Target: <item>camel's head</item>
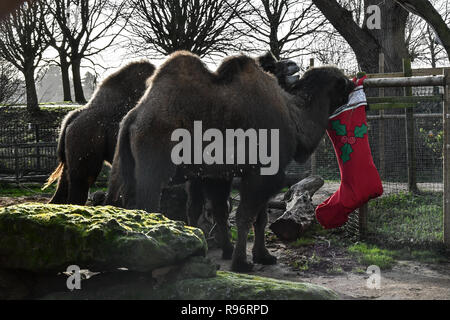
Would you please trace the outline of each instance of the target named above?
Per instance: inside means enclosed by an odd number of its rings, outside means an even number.
[[[298,80],[298,75],[294,75],[301,70],[294,61],[290,60],[277,60],[271,52],[267,52],[267,53],[257,58],[259,64],[265,71],[275,75],[281,87],[287,90],[294,82]]]
[[[312,68],[305,73],[302,78],[297,81],[291,86],[289,91],[293,94],[301,96],[306,101],[306,106],[317,105],[328,106],[328,115],[330,115],[338,108],[348,102],[349,95],[355,87],[354,83],[346,77],[342,71],[335,67],[326,66],[324,67]]]

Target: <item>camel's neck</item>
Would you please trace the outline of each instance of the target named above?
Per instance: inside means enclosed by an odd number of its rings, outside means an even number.
[[[328,124],[329,110],[329,103],[326,99],[313,97],[311,104],[307,105],[303,98],[297,96],[292,98],[291,103],[289,103],[289,109],[290,111],[292,124],[296,131],[297,148],[294,157],[297,162],[305,162],[317,147],[325,133]]]

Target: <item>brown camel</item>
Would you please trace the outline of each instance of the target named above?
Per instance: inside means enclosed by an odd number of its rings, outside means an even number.
[[[155,68],[149,61],[138,61],[126,65],[105,79],[100,85],[86,106],[68,113],[62,122],[57,150],[59,165],[49,178],[45,187],[49,186],[52,182],[59,179],[57,189],[50,202],[54,204],[75,204],[84,205],[87,199],[89,188],[96,180],[104,161],[112,163],[120,122],[127,112],[135,106],[146,90],[146,81],[154,72]]]
[[[45,187],[49,186],[55,180],[59,179],[57,190],[49,203],[62,204],[85,204],[89,188],[96,180],[104,161],[111,163],[113,158],[115,145],[119,128],[119,123],[126,113],[134,107],[139,99],[145,92],[145,81],[154,73],[154,66],[148,62],[142,61],[131,63],[117,71],[102,82],[98,89],[88,104],[83,108],[70,112],[65,118],[61,127],[58,149],[59,166],[50,177]],[[277,76],[280,84],[286,85],[296,79],[294,75],[299,69],[295,63],[289,60],[277,61],[271,53],[268,52],[256,59],[264,70],[271,72]],[[188,185],[188,191],[189,199],[196,199],[200,197],[200,192]],[[187,201],[194,208],[200,208],[200,212],[193,210],[188,210],[199,216],[204,202],[198,203]],[[83,142],[91,140],[89,144]]]
[[[233,253],[232,270],[241,272],[250,271],[253,265],[246,260],[246,245],[249,229],[253,224],[255,235],[253,254],[253,263],[276,264],[276,258],[269,253],[265,246],[264,233],[267,220],[266,209],[267,201],[282,187],[285,167],[293,159],[301,163],[308,159],[324,135],[328,122],[328,118],[336,108],[346,103],[354,85],[338,68],[326,67],[311,69],[300,79],[293,84],[289,94],[280,87],[275,77],[262,70],[253,59],[245,56],[232,57],[225,60],[215,73],[210,72],[198,57],[188,52],[181,51],[171,55],[150,80],[150,87],[137,106],[125,116],[122,122],[115,154],[109,188],[114,193],[109,193],[106,204],[115,200],[109,197],[119,190],[127,206],[146,210],[150,212],[158,211],[161,191],[174,176],[197,180],[199,187],[209,193],[215,221],[222,234],[221,243],[224,253],[232,248],[228,235],[227,220],[227,204],[232,176],[241,176],[240,193],[241,200],[236,214],[238,235],[236,246]],[[278,160],[278,170],[269,174],[261,174],[266,165],[262,161],[250,164],[246,155],[244,164],[219,162],[207,164],[203,161],[195,164],[174,162],[173,149],[178,145],[172,138],[176,129],[182,129],[194,138],[190,145],[195,145],[195,127],[200,120],[203,132],[208,129],[217,130],[225,136],[230,129],[247,131],[251,129],[278,132],[279,144],[273,141],[265,148],[274,152]],[[187,160],[195,159],[195,150],[191,156],[186,152]],[[249,151],[252,146],[248,143],[243,151]],[[234,152],[231,156],[237,159],[241,154]],[[222,154],[227,154],[227,148],[222,146]]]

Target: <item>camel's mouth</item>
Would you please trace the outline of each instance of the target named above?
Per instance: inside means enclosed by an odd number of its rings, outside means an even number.
[[[293,61],[291,60],[286,60],[285,62],[284,60],[285,66],[285,81],[287,85],[291,85],[296,81],[299,79],[299,75],[297,74],[300,70],[299,66]]]

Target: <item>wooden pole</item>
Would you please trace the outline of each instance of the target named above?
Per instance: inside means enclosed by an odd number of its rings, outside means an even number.
[[[415,131],[414,112],[414,108],[406,108],[405,111],[406,118],[405,122],[406,138],[407,161],[408,183],[408,191],[414,193],[418,192],[416,171],[417,172],[416,162],[415,147]],[[411,77],[412,75],[411,63],[410,59],[403,59],[403,70],[405,77]],[[412,87],[405,87],[405,96],[412,96]]]
[[[443,183],[444,187],[443,200],[443,228],[444,242],[447,247],[450,247],[450,70],[444,70],[444,91],[443,114]]]
[[[385,174],[385,130],[384,111],[382,108],[379,112],[380,119],[379,120],[379,168],[378,168],[381,179],[383,179],[383,178]],[[380,53],[379,58],[379,71],[380,73],[384,73],[385,69],[384,68],[385,61],[384,57],[384,53]],[[384,88],[380,88],[379,91],[379,97],[384,97]]]
[[[368,207],[368,203],[366,203],[361,207],[360,207],[358,212],[359,214],[359,236],[360,240],[362,240],[366,239],[367,235],[368,223],[368,214],[369,212]]]
[[[316,175],[317,173],[317,159],[316,152],[313,152],[310,158],[311,160],[311,175]],[[310,60],[310,64],[309,68],[313,68],[315,63],[314,62],[314,58],[311,58]]]
[[[384,148],[385,138],[384,123],[383,118],[384,110],[380,110],[379,113],[380,117],[379,134],[379,149],[380,169],[381,167],[380,176],[383,177],[384,175],[385,160],[384,156],[385,152]],[[368,203],[366,203],[359,208],[358,212],[359,232],[359,236],[360,240],[364,240],[367,236],[368,222],[368,213],[369,215]],[[384,74],[384,54],[380,52],[379,59],[379,72]],[[380,87],[379,92],[379,96],[384,98],[384,89]]]
[[[19,180],[19,175],[20,177],[19,168],[19,150],[17,144],[15,144],[14,147],[14,156],[15,174],[16,181],[18,184]]]
[[[367,88],[393,87],[418,86],[442,86],[444,80],[444,76],[418,76],[420,77],[400,78],[376,78],[368,79],[364,81],[364,87]]]
[[[40,142],[40,129],[39,124],[35,124],[35,141],[37,145],[36,146],[36,168],[39,172],[41,169],[41,162],[39,142]]]

